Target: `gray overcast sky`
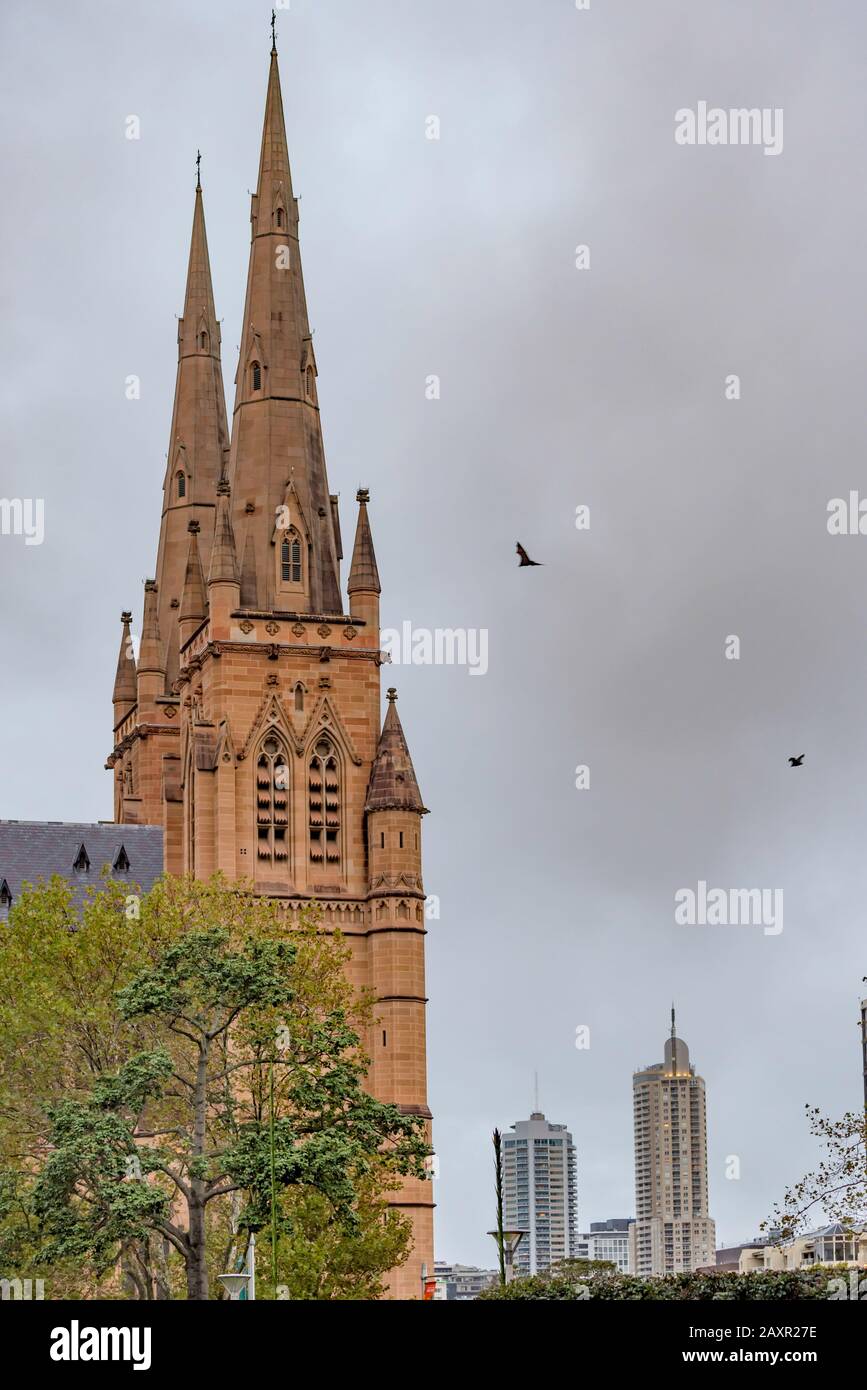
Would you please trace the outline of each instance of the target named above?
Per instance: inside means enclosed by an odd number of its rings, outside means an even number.
[[[827,500],[867,486],[864,447],[866,9],[854,0],[817,7],[811,0],[597,0],[583,13],[569,0],[296,0],[278,16],[281,69],[331,483],[343,495],[346,532],[357,485],[370,486],[385,624],[489,629],[490,671],[482,678],[453,667],[391,668],[426,805],[426,887],[442,901],[428,938],[430,1088],[438,1154],[438,1256],[492,1264],[490,1130],[528,1115],[537,1068],[544,1111],[570,1126],[579,1149],[579,1223],[633,1213],[631,1070],[660,1059],[671,1004],[708,1090],[711,1206],[720,1244],[750,1238],[784,1187],[815,1160],[802,1109],[809,1100],[835,1113],[860,1103],[857,1004],[864,972],[867,538],[827,535]],[[122,606],[140,615],[143,578],[153,574],[198,146],[230,407],[267,72],[269,6],[234,0],[152,0],[146,5],[4,3],[0,24],[3,193],[0,221],[2,495],[45,498],[45,544],[1,536],[0,816],[83,821],[111,816],[111,690]],[[699,103],[784,108],[784,149],[676,146],[673,112]],[[676,926],[673,893],[702,879],[716,886],[784,889],[784,930]],[[516,538],[546,567],[518,572]],[[724,400],[726,374],[741,375],[742,400]],[[727,634],[741,637],[740,661],[723,659]],[[142,377],[140,402],[123,397],[129,373]],[[591,246],[591,269],[575,270],[576,244]],[[425,400],[425,377],[441,376],[441,400]],[[576,764],[590,765],[590,790],[574,789]],[[140,116],[141,140],[123,138],[127,115]],[[590,531],[573,526],[580,503],[591,507]],[[441,140],[424,138],[429,114],[441,118]],[[741,1157],[741,1180],[724,1178],[730,1154]],[[591,1027],[590,1050],[574,1047],[579,1024]]]

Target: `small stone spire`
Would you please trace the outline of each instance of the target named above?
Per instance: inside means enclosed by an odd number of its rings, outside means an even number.
[[[208,576],[208,585],[223,582],[237,584],[239,579],[236,552],[230,512],[230,491],[228,482],[224,476],[217,485],[217,506],[214,536]]]
[[[135,704],[137,696],[136,675],[136,665],[132,649],[132,640],[130,634],[131,612],[125,611],[121,614],[122,634],[113,693],[114,716],[115,726],[121,722]]]
[[[195,629],[207,615],[207,605],[204,579],[197,539],[200,528],[198,521],[193,520],[187,525],[190,537],[183,591],[179,615],[182,642],[186,641]]]
[[[388,707],[369,779],[365,809],[367,813],[384,810],[401,810],[414,811],[421,815],[428,814],[422,801],[412,762],[396,707],[397,691],[391,687],[387,693]]]
[[[368,489],[358,489],[357,496],[359,510],[351,565],[347,588],[350,595],[359,591],[380,595],[381,589],[367,509],[369,493]]]
[[[138,672],[139,679],[144,674],[157,672],[165,675],[164,657],[158,617],[158,588],[154,579],[146,580],[142,632],[139,655]]]

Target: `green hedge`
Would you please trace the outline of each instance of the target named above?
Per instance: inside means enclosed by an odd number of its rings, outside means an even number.
[[[842,1276],[848,1278],[849,1270],[845,1267],[824,1267],[798,1271],[767,1271],[744,1274],[730,1272],[708,1273],[687,1273],[650,1278],[621,1274],[599,1275],[582,1280],[578,1277],[541,1275],[515,1280],[505,1287],[494,1286],[481,1293],[481,1299],[582,1301],[586,1299],[634,1301],[645,1300],[679,1301],[808,1300],[829,1298],[829,1279]]]

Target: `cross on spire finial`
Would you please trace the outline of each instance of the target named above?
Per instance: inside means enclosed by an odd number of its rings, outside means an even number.
[[[200,173],[201,157],[202,159],[200,150],[197,150],[196,164],[197,170],[197,189],[201,189]]]
[[[272,9],[271,23],[272,39],[272,48],[271,50],[272,54],[276,54],[276,10]]]

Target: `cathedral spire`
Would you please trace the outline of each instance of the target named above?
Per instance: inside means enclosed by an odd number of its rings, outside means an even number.
[[[196,156],[197,179],[183,313],[177,324],[178,365],[164,488],[163,506],[156,575],[160,630],[167,647],[166,680],[168,688],[177,675],[179,606],[183,587],[188,546],[187,530],[190,519],[201,522],[204,564],[208,564],[216,501],[216,487],[229,441],[220,356],[221,329],[216,314],[211,275],[200,174],[200,153]]]
[[[186,357],[215,357],[219,363],[220,330],[216,315],[203,204],[203,194],[200,178],[200,154],[197,158],[197,180],[183,315],[178,324],[179,362]]]
[[[136,702],[136,666],[132,651],[132,643],[130,634],[131,612],[125,610],[121,616],[123,627],[113,693],[114,717],[115,727],[124,719]]]
[[[263,609],[341,615],[337,535],[325,463],[316,384],[317,369],[307,309],[298,238],[298,210],[290,172],[276,47],[271,52],[256,192],[251,203],[251,248],[237,372],[230,469],[235,533],[251,536],[259,606]],[[284,530],[293,529],[306,557],[300,583],[291,578],[284,582],[279,546],[275,541],[275,517],[288,513]]]

